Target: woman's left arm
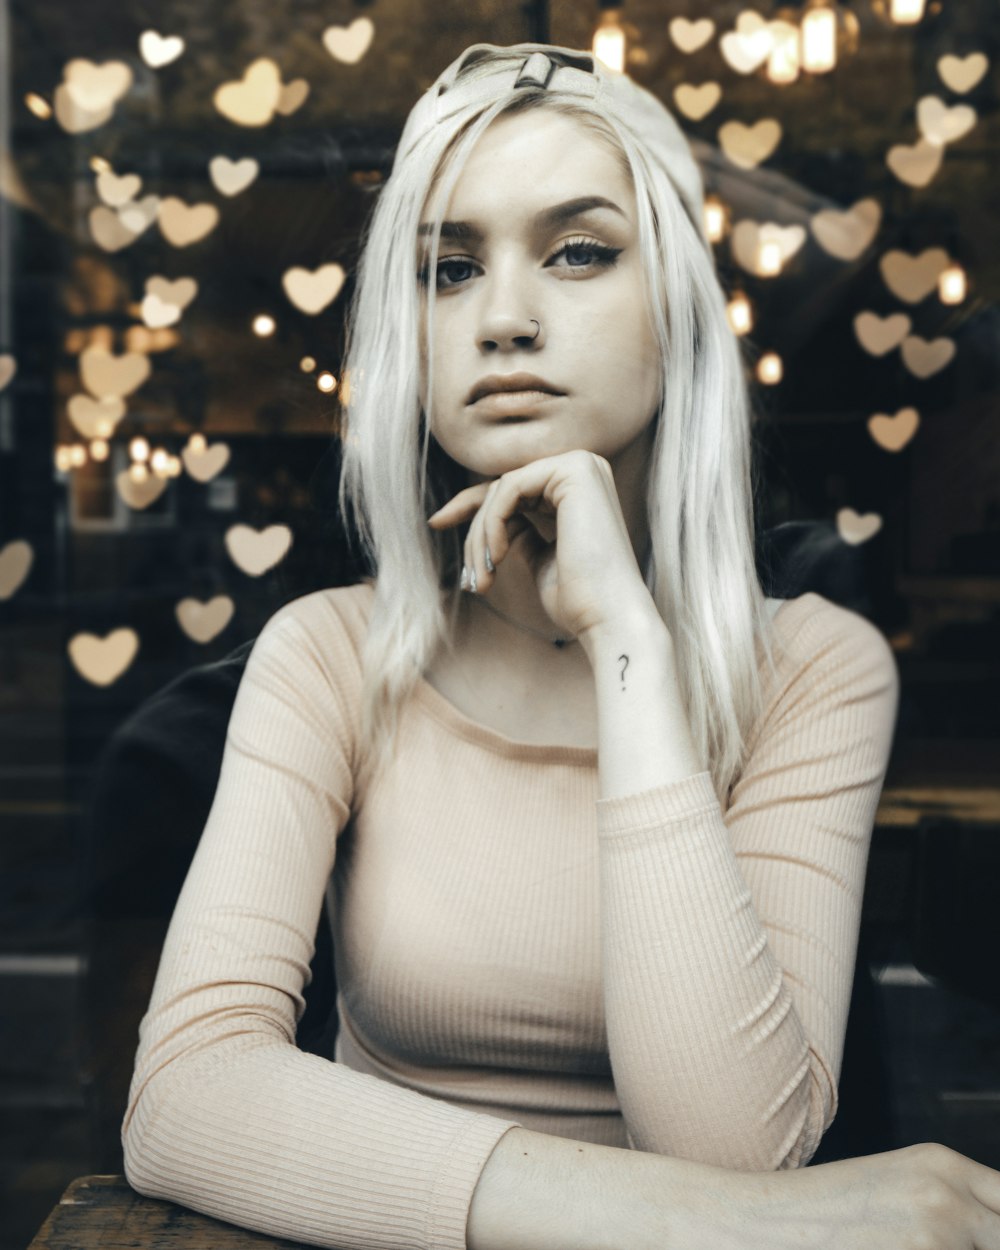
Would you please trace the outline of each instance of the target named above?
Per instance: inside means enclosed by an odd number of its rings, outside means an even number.
[[[723,814],[708,772],[697,763],[680,707],[670,636],[641,612],[597,634],[587,643],[597,685],[601,798],[597,802],[606,1018],[613,1075],[631,1142],[638,1149],[741,1170],[763,1171],[807,1164],[835,1113],[869,845],[895,727],[900,682],[893,654],[880,630],[855,613],[809,593],[785,608],[799,617],[754,748]]]
[[[485,590],[491,583],[490,559],[499,566],[517,533],[525,530],[541,601],[554,624],[577,635],[593,667],[597,695],[600,787],[597,805],[605,1011],[613,1077],[632,1146],[645,1151],[752,1172],[807,1164],[834,1116],[870,838],[892,743],[900,689],[895,659],[882,633],[862,616],[809,593],[782,609],[794,614],[778,679],[745,766],[723,813],[705,763],[697,758],[679,689],[672,639],[640,574],[609,462],[589,451],[577,450],[534,461],[460,492],[428,522],[443,529],[470,518],[464,558]]]

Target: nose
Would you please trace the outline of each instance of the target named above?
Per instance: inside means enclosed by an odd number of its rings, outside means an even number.
[[[544,332],[537,310],[528,306],[531,301],[526,298],[523,281],[519,284],[515,281],[502,282],[495,281],[488,292],[484,291],[484,302],[481,307],[477,337],[480,348],[487,352],[522,350],[536,350],[543,344]]]

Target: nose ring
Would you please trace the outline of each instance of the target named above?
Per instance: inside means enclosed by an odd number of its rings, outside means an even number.
[[[536,332],[531,341],[535,342],[540,332],[540,324],[536,319],[531,319],[532,323],[536,325],[537,329]]]

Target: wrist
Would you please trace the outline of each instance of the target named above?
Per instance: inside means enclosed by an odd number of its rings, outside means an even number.
[[[515,1127],[501,1137],[481,1173],[470,1206],[466,1232],[468,1250],[607,1250],[627,1244],[630,1250],[658,1250],[675,1245],[686,1250],[718,1250],[693,1212],[698,1209],[697,1196],[710,1187],[720,1169],[697,1163],[616,1147],[609,1147]]]
[[[593,664],[597,658],[610,650],[620,651],[623,639],[646,641],[659,646],[672,644],[671,636],[651,596],[646,592],[645,596],[622,601],[612,618],[602,621],[579,634],[577,639]]]

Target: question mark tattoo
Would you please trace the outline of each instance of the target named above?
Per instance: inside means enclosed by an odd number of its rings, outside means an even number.
[[[623,654],[618,657],[619,661],[624,661],[624,662],[620,676],[622,683],[621,689],[624,690],[624,675],[629,663],[629,659],[627,655]]]

